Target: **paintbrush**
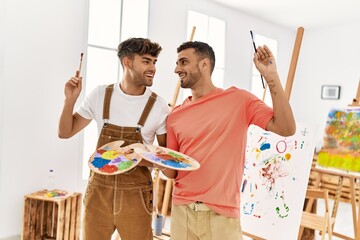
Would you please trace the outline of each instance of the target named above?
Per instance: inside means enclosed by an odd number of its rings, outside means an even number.
[[[254,39],[253,33],[251,29],[250,32],[251,36],[254,49],[257,54],[257,50],[256,45]],[[261,76],[262,84],[262,85],[265,90],[265,87],[263,77],[264,76],[260,75]]]
[[[76,77],[80,77],[81,68],[82,68],[83,53],[81,53],[80,59],[80,63],[79,68],[76,72]]]

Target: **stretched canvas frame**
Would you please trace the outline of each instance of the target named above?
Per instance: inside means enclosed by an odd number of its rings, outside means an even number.
[[[253,125],[249,127],[243,181],[240,189],[241,193],[241,203],[240,205],[241,223],[243,231],[257,237],[270,240],[285,239],[297,239],[308,181],[315,148],[315,135],[317,131],[317,126],[313,124],[305,124],[297,123],[297,129],[295,135],[290,137],[282,137],[271,132],[265,131]]]

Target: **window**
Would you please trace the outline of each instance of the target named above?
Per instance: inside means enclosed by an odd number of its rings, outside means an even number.
[[[96,86],[120,82],[122,74],[122,69],[117,56],[117,47],[120,42],[130,37],[147,37],[148,25],[148,20],[149,0],[139,0],[135,1],[129,0],[90,0],[88,35],[87,60],[86,72],[85,93],[89,94]],[[83,178],[87,180],[89,173],[88,160],[95,149],[98,137],[97,124],[93,120],[90,125],[85,128],[84,133],[83,162]]]
[[[208,43],[214,50],[216,58],[216,62],[214,70],[212,75],[212,79],[215,86],[219,87],[223,87],[224,76],[225,60],[225,21],[197,12],[189,10],[188,13],[188,22],[187,27],[188,31],[187,36],[188,41],[190,38],[193,26],[197,27],[195,33],[193,41],[200,41]],[[191,89],[182,89],[182,99],[184,99],[191,95]]]
[[[254,63],[253,64],[252,71],[251,92],[259,98],[264,100],[264,101],[267,105],[272,106],[272,101],[269,92],[268,87],[265,94],[262,83],[260,74],[256,67]],[[254,37],[254,41],[255,39],[256,46],[261,46],[266,45],[270,48],[276,60],[277,56],[277,41],[255,33]],[[264,84],[266,84],[265,79],[264,80]],[[264,99],[264,93],[265,97]]]

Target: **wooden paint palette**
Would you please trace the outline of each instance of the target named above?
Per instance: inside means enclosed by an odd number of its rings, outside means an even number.
[[[150,145],[146,145],[147,149],[141,148],[135,148],[135,152],[145,160],[167,168],[184,171],[192,171],[197,169],[201,166],[196,160],[186,155],[168,148],[157,146]]]
[[[88,164],[91,170],[97,173],[104,175],[113,175],[123,173],[135,167],[142,159],[139,155],[134,152],[134,148],[145,149],[144,145],[140,143],[133,144],[123,147],[121,147],[124,141],[120,140],[106,144],[98,149],[96,151],[90,158]]]

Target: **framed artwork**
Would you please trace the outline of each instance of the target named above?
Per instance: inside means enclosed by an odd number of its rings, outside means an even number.
[[[317,166],[339,170],[360,173],[360,107],[346,107],[342,108],[331,108],[327,117],[323,140],[323,146],[318,155]]]
[[[322,87],[321,94],[321,98],[324,99],[339,99],[340,97],[340,91],[341,87],[337,85],[323,85]]]

